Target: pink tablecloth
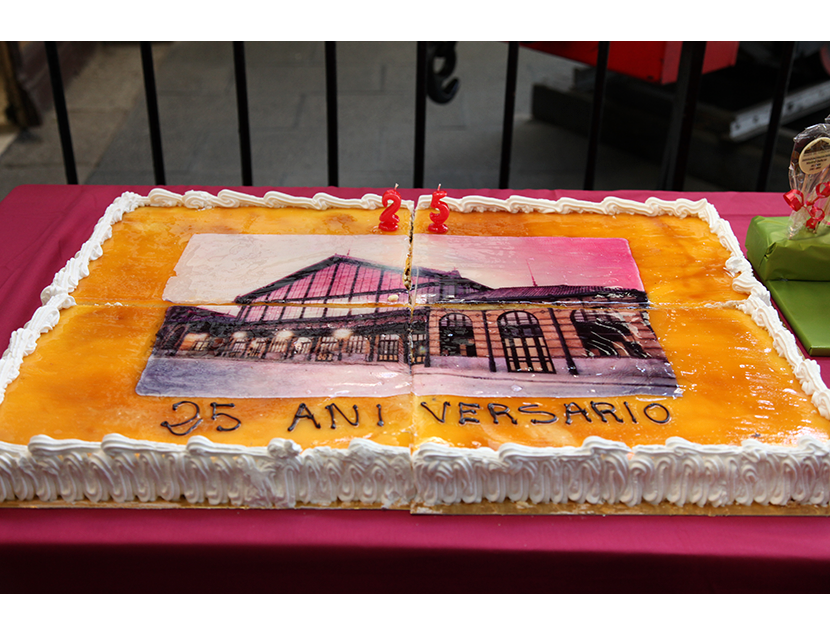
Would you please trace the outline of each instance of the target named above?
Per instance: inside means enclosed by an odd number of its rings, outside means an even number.
[[[501,516],[410,516],[407,512],[324,510],[227,510],[21,509],[0,507],[0,590],[213,592],[266,591],[515,591],[625,592],[636,591],[830,591],[830,519],[823,517]],[[7,342],[11,331],[25,324],[39,304],[39,293],[86,239],[106,206],[125,190],[146,194],[150,187],[92,186],[21,186],[0,203],[0,224],[4,237],[0,258],[0,341]],[[714,193],[449,190],[450,196],[478,194],[504,198],[514,193],[549,198],[567,196],[598,201],[608,194],[641,201],[653,195],[663,199],[707,197],[729,221],[741,242],[753,215],[787,215],[780,193]],[[345,197],[362,196],[363,190],[335,188],[324,190]],[[826,382],[830,377],[830,358],[818,359]],[[318,190],[288,188],[287,193],[307,196]],[[175,192],[201,188],[215,194],[221,188],[169,187]],[[268,188],[233,188],[262,196]],[[406,199],[429,191],[400,190]]]

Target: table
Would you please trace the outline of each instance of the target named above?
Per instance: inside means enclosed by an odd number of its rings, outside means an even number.
[[[0,516],[0,591],[20,591],[287,592],[629,592],[830,591],[830,519],[825,517],[585,516],[413,516],[401,511],[363,510],[115,509],[94,508],[30,509],[2,506]],[[11,331],[22,326],[39,305],[38,294],[86,239],[106,206],[126,190],[146,195],[151,187],[30,185],[16,188],[0,205],[5,248],[0,252],[0,338],[6,345]],[[741,242],[753,215],[787,215],[780,193],[686,193],[631,191],[622,192],[449,190],[450,197],[476,194],[504,198],[514,193],[543,198],[571,197],[597,201],[609,195],[641,201],[649,197],[707,199],[728,219]],[[360,197],[365,191],[346,188],[321,188],[340,197]],[[308,197],[320,189],[285,188],[286,193]],[[169,186],[175,193],[198,188],[215,194],[222,188]],[[830,377],[830,358],[818,359],[826,383]],[[428,190],[399,190],[405,199],[415,199]],[[233,187],[260,196],[271,188]]]

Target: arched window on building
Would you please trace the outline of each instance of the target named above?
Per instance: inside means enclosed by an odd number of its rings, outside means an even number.
[[[571,312],[571,320],[582,343],[589,356],[606,357],[614,357],[627,356],[638,358],[648,358],[649,354],[641,347],[630,327],[622,316],[614,312],[579,309]]]
[[[182,344],[186,334],[187,329],[184,325],[180,325],[166,333],[159,347],[158,346],[160,354],[167,355],[175,355]]]
[[[287,329],[281,329],[273,334],[272,338],[267,351],[267,355],[274,359],[281,360],[291,357],[293,349],[293,344],[296,338],[293,332]]]
[[[401,344],[401,339],[399,335],[395,334],[382,334],[378,336],[377,347],[377,361],[381,362],[385,361],[400,362]]]
[[[270,340],[266,337],[258,337],[251,340],[248,347],[245,352],[245,356],[251,358],[260,358],[264,356],[267,351]]]
[[[293,342],[290,357],[292,359],[304,360],[305,356],[309,353],[313,341],[308,337],[299,337]]]
[[[535,316],[525,311],[509,311],[498,317],[497,322],[502,343],[504,350],[507,367],[509,372],[534,372],[555,373],[541,326]]]
[[[439,323],[440,356],[455,356],[476,357],[476,349],[472,320],[467,316],[460,313],[450,313],[440,318]]]
[[[318,339],[315,358],[316,361],[334,361],[336,358],[340,344],[339,340],[332,336],[323,336]]]
[[[349,356],[361,356],[365,358],[367,355],[368,345],[368,341],[366,337],[361,335],[350,335],[345,343],[343,353]]]
[[[198,334],[189,334],[192,338],[188,351],[191,355],[205,355],[209,350],[210,345],[212,341],[208,334],[204,333]],[[185,335],[185,339],[182,344],[186,344],[191,337]]]
[[[225,351],[224,355],[228,357],[244,357],[251,340],[250,333],[243,331],[238,331],[233,333],[230,344]]]
[[[428,350],[428,341],[426,332],[413,331],[410,335],[411,351],[411,361],[415,364],[422,364],[426,362]]]

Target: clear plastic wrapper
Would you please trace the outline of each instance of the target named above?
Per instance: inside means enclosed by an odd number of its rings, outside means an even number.
[[[794,146],[789,168],[789,181],[792,189],[783,196],[791,208],[789,232],[789,238],[809,237],[815,234],[822,224],[830,224],[830,115],[823,123],[808,127],[794,138]]]

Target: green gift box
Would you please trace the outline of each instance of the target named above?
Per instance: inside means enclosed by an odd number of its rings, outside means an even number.
[[[830,356],[830,228],[821,224],[816,234],[788,239],[789,217],[766,217],[756,216],[751,222],[746,239],[747,257],[761,280],[766,285],[779,308],[809,354],[815,356]]]

